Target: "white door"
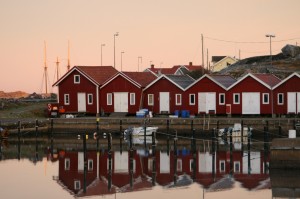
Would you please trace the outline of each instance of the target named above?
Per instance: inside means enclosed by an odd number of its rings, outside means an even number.
[[[128,152],[124,151],[122,153],[118,152],[115,152],[114,155],[114,172],[117,173],[125,173],[129,171],[128,164],[129,160],[128,156],[129,158]]]
[[[207,93],[201,92],[202,93],[198,93],[198,106],[199,112],[204,113],[202,112],[209,113],[209,111],[215,111],[216,113],[216,93],[212,92]]]
[[[170,173],[170,156],[166,153],[168,152],[160,152],[160,173]]]
[[[86,97],[85,93],[78,93],[78,99],[77,97],[78,101],[78,112],[86,112]]]
[[[242,114],[260,114],[260,93],[256,92],[246,92],[242,93]]]
[[[297,95],[297,115],[300,111],[300,92],[298,92]]]
[[[128,112],[128,93],[126,92],[118,92],[114,93],[114,112]]]
[[[287,95],[287,113],[296,113],[296,105],[297,99],[295,98],[297,98],[296,94],[298,93],[292,92],[288,92]]]
[[[169,111],[170,104],[169,106],[169,92],[160,92],[159,96],[160,106],[160,112],[165,112],[169,113],[170,109]]]

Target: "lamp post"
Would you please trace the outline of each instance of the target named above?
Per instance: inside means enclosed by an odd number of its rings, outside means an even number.
[[[121,72],[122,70],[122,56],[124,53],[124,51],[122,51],[121,54]]]
[[[141,58],[141,64],[142,62],[142,57],[140,55],[138,58],[138,73],[139,71],[139,65],[140,61],[139,61]]]
[[[272,67],[272,46],[271,45],[272,41],[272,37],[276,37],[275,36],[274,34],[265,34],[267,35],[265,36],[270,38],[270,62]]]
[[[114,35],[114,69],[115,67],[115,37],[119,35],[119,33],[117,31]]]
[[[103,66],[102,63],[102,47],[106,46],[104,45],[106,44],[101,44],[101,66]]]

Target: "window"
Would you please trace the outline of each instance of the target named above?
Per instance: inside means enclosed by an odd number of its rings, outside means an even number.
[[[130,105],[135,105],[135,93],[130,93]]]
[[[152,94],[148,94],[148,105],[153,106],[154,104],[154,95]]]
[[[93,160],[92,159],[88,159],[88,171],[92,171],[93,169]]]
[[[180,172],[182,171],[182,159],[177,159],[177,171]]]
[[[234,163],[234,172],[236,173],[240,173],[240,162],[236,161]]]
[[[225,94],[224,93],[220,93],[219,96],[219,105],[225,105]]]
[[[70,103],[69,94],[64,94],[64,105],[69,105]]]
[[[107,93],[107,105],[112,105],[112,93]]]
[[[265,104],[269,104],[269,93],[263,93],[263,102],[261,103]]]
[[[195,105],[195,94],[189,94],[189,104],[191,105]]]
[[[89,105],[93,104],[93,94],[88,94],[88,103]]]
[[[70,160],[71,159],[67,158],[65,160],[65,170],[70,170]]]
[[[278,105],[283,105],[284,103],[284,94],[282,93],[278,93],[278,101],[277,99]]]
[[[79,84],[80,82],[80,75],[74,75],[74,84]]]
[[[240,94],[238,93],[234,93],[233,96],[233,104],[240,104]]]
[[[220,172],[225,172],[226,167],[225,166],[225,162],[226,161],[222,160],[220,162]]]
[[[176,105],[180,105],[183,103],[181,101],[182,97],[181,99],[181,94],[176,94],[175,97],[176,95],[175,99],[176,97],[176,103],[175,101]]]
[[[76,190],[80,190],[81,188],[81,184],[79,180],[75,180],[74,183],[74,189]]]

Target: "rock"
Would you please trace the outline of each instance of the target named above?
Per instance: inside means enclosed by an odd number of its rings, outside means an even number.
[[[295,57],[300,54],[300,48],[299,46],[289,45],[289,44],[287,45],[281,49],[282,53],[286,56]]]

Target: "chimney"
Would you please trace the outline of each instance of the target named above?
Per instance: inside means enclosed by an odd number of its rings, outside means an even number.
[[[151,64],[151,69],[154,69],[154,64]]]
[[[189,62],[189,66],[192,66],[193,65],[192,62]]]

